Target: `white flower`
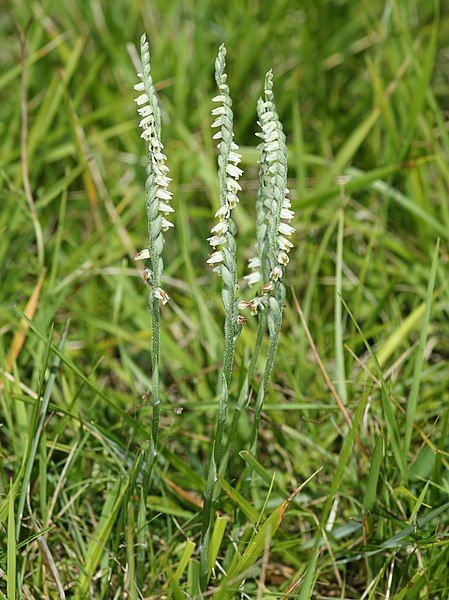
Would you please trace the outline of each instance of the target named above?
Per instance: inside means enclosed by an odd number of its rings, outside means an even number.
[[[134,100],[138,106],[140,106],[148,102],[149,101],[148,97],[146,93],[143,93]]]
[[[227,238],[215,235],[208,238],[207,239],[209,243],[212,247],[216,247],[217,246],[225,243]]]
[[[173,223],[172,223],[163,217],[162,216],[162,221],[161,226],[163,231],[167,231],[170,228],[174,227]]]
[[[217,218],[227,218],[229,213],[229,208],[227,205],[223,205],[216,211],[215,216]]]
[[[229,195],[228,193],[227,200],[230,209],[236,208],[235,207],[239,201],[237,195],[230,193]]]
[[[244,310],[249,309],[252,315],[256,315],[259,310],[265,310],[265,306],[263,302],[262,298],[256,296],[256,297],[251,300],[247,301],[243,301],[238,303],[238,310]]]
[[[223,262],[224,256],[223,252],[221,251],[217,251],[212,254],[207,261],[207,264],[211,264],[210,265]]]
[[[239,154],[233,151],[232,150],[229,154],[229,161],[230,161],[237,164],[240,163],[242,157],[241,154]]]
[[[227,172],[230,176],[235,178],[238,179],[243,173],[243,171],[239,168],[233,164],[229,163],[228,162],[227,168]]]
[[[211,229],[211,233],[216,234],[222,234],[227,232],[228,228],[228,224],[223,220],[224,221],[219,221],[217,225],[216,225]]]
[[[282,236],[278,236],[277,240],[279,248],[284,251],[289,252],[293,245],[290,241]]]
[[[242,189],[239,183],[230,177],[227,177],[226,182],[226,184],[227,190],[234,194],[235,194]]]
[[[170,200],[172,197],[172,193],[163,187],[159,187],[156,191],[156,197],[162,200]]]
[[[147,105],[137,109],[138,114],[139,114],[142,116],[147,116],[153,114],[153,110],[151,106],[149,105]]]
[[[166,215],[170,213],[174,212],[174,210],[172,206],[166,203],[162,202],[159,203],[159,211]]]
[[[294,217],[294,212],[286,208],[283,208],[282,207],[280,217],[281,215],[281,219],[289,220],[289,221],[293,219]]]
[[[289,260],[288,254],[284,251],[280,251],[278,255],[278,262],[281,264],[285,266],[288,264]]]
[[[261,280],[261,275],[259,271],[255,271],[244,277],[244,278],[247,282],[248,285],[251,286],[257,283]]]
[[[271,272],[269,277],[275,281],[277,281],[282,277],[283,273],[282,269],[280,267],[276,266]]]
[[[250,259],[249,259],[248,263],[248,267],[251,269],[256,269],[260,267],[261,265],[261,261],[259,257],[257,256]]]
[[[278,229],[279,233],[280,233],[287,236],[291,236],[294,232],[294,228],[287,224],[281,222]]]
[[[150,253],[149,249],[146,248],[135,255],[134,260],[138,261],[139,260],[145,260],[150,258]]]
[[[164,305],[168,302],[169,298],[168,294],[163,290],[160,288],[156,288],[155,292],[154,293],[155,298],[160,299],[163,305]]]

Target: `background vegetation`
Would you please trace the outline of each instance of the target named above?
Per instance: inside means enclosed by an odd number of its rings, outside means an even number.
[[[277,102],[289,145],[289,170],[297,231],[288,274],[289,291],[281,343],[260,431],[258,460],[250,492],[241,497],[252,415],[251,400],[239,420],[216,522],[216,562],[206,596],[226,597],[219,581],[253,536],[248,561],[239,567],[246,578],[237,598],[448,598],[449,589],[448,438],[449,160],[448,102],[449,16],[446,8],[425,0],[191,0],[39,1],[15,0],[0,14],[0,332],[1,474],[0,589],[4,597],[43,598],[198,598],[198,549],[201,526],[201,502],[214,423],[215,387],[221,352],[222,309],[217,280],[206,267],[207,237],[218,201],[214,147],[210,131],[214,56],[221,41],[228,46],[229,80],[235,103],[236,141],[243,147],[244,189],[235,215],[239,229],[241,272],[254,244],[256,166],[255,107],[265,70],[273,66]],[[146,289],[132,258],[147,240],[144,206],[145,150],[139,135],[132,89],[135,79],[136,44],[145,29],[151,43],[153,71],[165,117],[163,135],[173,179],[175,226],[165,250],[166,288],[172,300],[163,310],[162,367],[165,384],[161,423],[162,456],[156,468],[145,517],[139,492],[139,450],[149,427],[149,324]],[[250,319],[238,343],[233,399],[244,380],[256,329]],[[276,533],[253,537],[261,524],[291,492],[321,468],[289,506]],[[14,23],[26,32],[26,69],[22,66],[20,38]],[[24,100],[29,122],[22,121]]]

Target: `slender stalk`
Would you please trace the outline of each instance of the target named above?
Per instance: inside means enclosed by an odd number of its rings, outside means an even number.
[[[151,308],[152,351],[151,355],[152,365],[151,396],[153,411],[152,419],[151,452],[154,460],[157,453],[159,431],[160,413],[160,406],[161,402],[160,395],[160,305],[158,300],[153,297],[149,300]]]
[[[257,454],[257,443],[262,409],[270,378],[273,370],[280,337],[282,322],[282,308],[280,312],[276,311],[271,315],[272,319],[272,325],[269,332],[269,344],[267,352],[267,356],[261,383],[258,392],[254,408],[254,415],[251,436],[250,448],[253,455]]]
[[[266,330],[266,315],[262,312],[257,331],[256,340],[248,369],[235,406],[231,424],[229,430],[223,457],[220,468],[219,475],[223,475],[226,469],[237,428],[243,407],[247,401],[250,387],[261,351],[262,346]]]
[[[151,321],[151,334],[152,338],[151,353],[152,372],[151,384],[152,421],[149,433],[149,456],[143,486],[144,496],[147,493],[152,471],[158,452],[158,444],[161,400],[160,395],[160,303],[165,304],[169,298],[165,291],[160,288],[163,269],[162,251],[165,243],[163,232],[174,226],[165,216],[174,211],[170,203],[172,195],[168,188],[170,180],[161,138],[161,117],[150,68],[149,46],[144,33],[140,42],[142,73],[137,74],[140,80],[133,88],[142,93],[135,100],[138,106],[138,113],[142,117],[139,125],[142,129],[141,137],[148,143],[148,154],[147,177],[145,185],[146,195],[146,207],[148,223],[148,246],[136,256],[136,260],[149,260],[150,268],[143,269],[143,278],[150,287],[149,298],[149,309]]]
[[[219,192],[221,205],[215,216],[220,219],[214,227],[208,240],[213,249],[220,248],[214,252],[207,261],[222,278],[222,299],[225,313],[223,359],[219,377],[218,393],[219,397],[216,424],[204,494],[201,552],[200,557],[200,581],[202,589],[206,588],[209,577],[209,550],[213,521],[214,505],[219,493],[217,474],[222,471],[223,449],[223,442],[227,419],[230,389],[236,342],[241,329],[237,308],[236,295],[237,282],[236,267],[236,245],[235,240],[236,228],[232,215],[238,201],[237,192],[241,189],[237,181],[243,172],[238,167],[241,157],[237,152],[238,146],[234,143],[232,101],[230,97],[225,70],[226,49],[223,44],[219,50],[215,65],[215,77],[220,94],[213,99],[219,106],[213,109],[212,114],[217,117],[212,126],[220,128],[213,138],[219,140],[218,170]]]
[[[273,89],[273,76],[271,70],[266,75],[265,81],[264,98],[259,99],[257,106],[258,120],[261,130],[257,135],[263,139],[260,147],[259,188],[256,206],[257,220],[257,257],[250,260],[249,265],[253,272],[245,277],[250,285],[262,281],[262,296],[241,304],[242,308],[249,308],[252,313],[265,312],[268,326],[269,342],[266,361],[261,382],[254,406],[254,416],[251,434],[251,452],[256,453],[261,413],[269,382],[274,366],[280,336],[285,295],[285,289],[281,281],[285,273],[285,268],[289,261],[288,254],[293,245],[289,239],[295,229],[288,224],[294,216],[288,196],[287,181],[287,149],[285,135],[275,107]]]

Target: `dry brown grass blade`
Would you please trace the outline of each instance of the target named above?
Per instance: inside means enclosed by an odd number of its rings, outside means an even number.
[[[19,329],[14,335],[6,360],[7,371],[11,370],[21,351],[29,328],[28,322],[23,317],[20,322]],[[43,285],[45,279],[46,271],[42,269],[35,287],[25,307],[24,313],[28,319],[33,320],[38,304],[40,295]]]
[[[352,422],[349,414],[331,380],[319,355],[308,326],[299,302],[294,292],[293,293],[293,297],[296,310],[299,316],[305,332],[309,345],[324,379],[325,383],[334,399],[346,422],[351,428]]]
[[[181,497],[187,501],[191,504],[200,508],[204,507],[203,506],[203,500],[193,495],[176,484],[168,478],[164,478],[165,483],[175,492]]]

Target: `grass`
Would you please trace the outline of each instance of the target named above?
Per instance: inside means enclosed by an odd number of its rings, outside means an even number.
[[[266,70],[273,66],[277,107],[287,136],[291,195],[297,232],[287,271],[287,300],[273,374],[264,402],[256,452],[251,450],[253,416],[264,363],[252,364],[251,350],[259,341],[265,357],[268,339],[257,339],[257,322],[249,318],[238,340],[229,397],[231,442],[224,447],[221,489],[210,534],[208,598],[447,599],[449,592],[448,557],[449,506],[448,319],[449,161],[447,40],[449,19],[446,6],[417,0],[265,2],[187,0],[183,2],[62,2],[14,0],[0,18],[0,280],[0,443],[3,467],[0,473],[0,595],[9,598],[200,598],[202,503],[218,402],[216,384],[221,369],[223,316],[219,280],[206,268],[207,239],[219,201],[215,149],[210,136],[213,60],[222,41],[228,46],[227,70],[234,103],[234,124],[245,173],[235,218],[239,234],[238,275],[242,275],[255,243],[255,207],[258,171],[255,131],[256,105]],[[150,382],[150,335],[146,289],[133,257],[147,242],[144,192],[146,156],[138,130],[134,102],[135,64],[141,32],[147,32],[152,52],[152,70],[162,105],[163,137],[171,173],[176,225],[164,250],[164,287],[172,299],[161,311],[161,397],[158,454],[147,499],[141,485],[151,421]],[[21,63],[21,45],[15,22],[26,35],[25,64]]]

